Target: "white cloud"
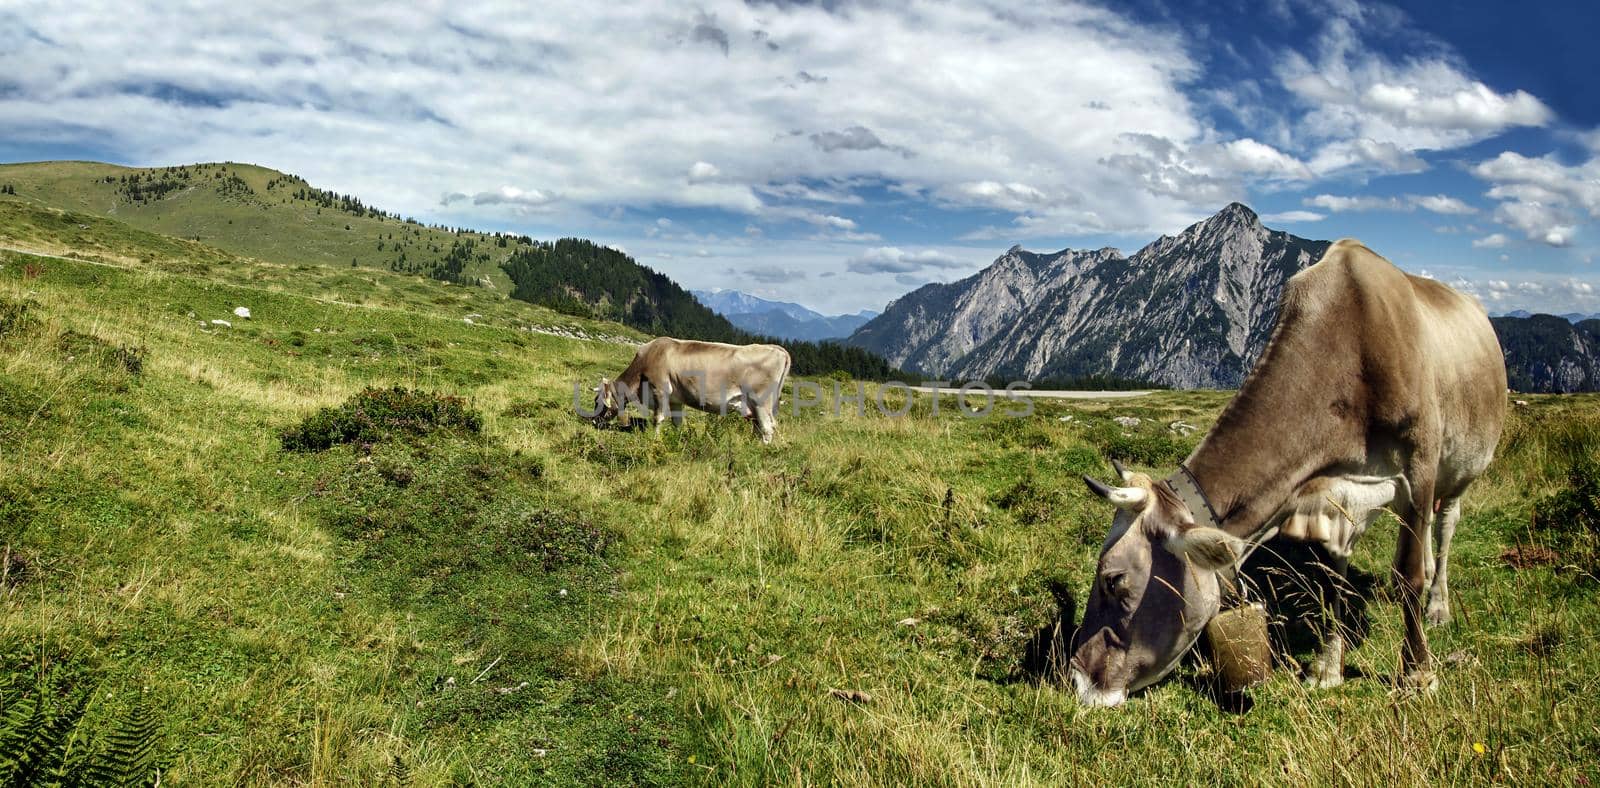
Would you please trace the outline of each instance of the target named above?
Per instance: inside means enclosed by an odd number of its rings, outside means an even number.
[[[741,277],[762,284],[783,284],[806,278],[806,274],[803,270],[787,268],[775,265],[758,265],[745,268],[729,268],[725,273],[737,277]]]
[[[1392,142],[1380,142],[1367,138],[1330,142],[1319,149],[1308,165],[1317,174],[1333,173],[1343,170],[1368,170],[1391,174],[1402,174],[1422,172],[1428,169],[1427,163],[1415,153]]]
[[[1464,64],[1425,34],[1409,26],[1393,9],[1379,5],[1364,6],[1351,3],[1324,10],[1327,21],[1311,56],[1292,51],[1282,56],[1273,68],[1278,80],[1309,110],[1293,119],[1291,135],[1299,144],[1320,149],[1310,164],[1319,174],[1348,168],[1371,169],[1383,172],[1417,172],[1427,167],[1416,152],[1458,148],[1518,126],[1548,126],[1555,114],[1536,97],[1524,91],[1497,92],[1472,76]],[[1403,59],[1392,59],[1367,43],[1402,32],[1409,50]]]
[[[1553,119],[1553,112],[1535,97],[1521,90],[1506,94],[1496,93],[1481,82],[1457,83],[1459,75],[1441,64],[1433,64],[1435,81],[1425,89],[1410,85],[1396,85],[1376,81],[1361,95],[1361,103],[1407,125],[1454,130],[1497,132],[1511,126],[1541,126]]]
[[[1303,163],[1271,146],[1246,137],[1219,145],[1220,157],[1232,172],[1295,179],[1308,179],[1312,177],[1310,169]]]
[[[1179,31],[1138,26],[1109,9],[1077,4],[998,8],[980,4],[868,5],[837,9],[807,4],[748,5],[734,0],[711,0],[690,11],[674,4],[543,4],[535,15],[516,2],[428,6],[395,15],[378,6],[335,4],[314,15],[287,15],[276,7],[216,0],[181,6],[88,0],[64,9],[42,0],[22,1],[1,12],[16,33],[0,51],[0,133],[11,139],[42,128],[84,146],[146,163],[249,158],[393,210],[427,216],[445,193],[490,194],[507,182],[557,196],[551,221],[576,227],[619,205],[722,209],[760,220],[792,200],[769,185],[870,182],[933,194],[954,208],[1026,205],[1067,225],[1088,222],[1130,229],[1169,228],[1172,217],[1192,210],[1130,185],[1098,162],[1117,151],[1119,135],[1137,129],[1191,145],[1210,134],[1183,91],[1199,71]],[[1072,68],[1040,68],[1040,53],[1071,51]],[[1254,168],[1283,166],[1237,145],[1232,152]],[[458,201],[436,220],[471,219]],[[1099,102],[1116,112],[1061,112]],[[1095,195],[1094,217],[1075,198]],[[1000,194],[970,185],[1006,185]]]
[[[1475,248],[1501,248],[1507,245],[1509,239],[1503,233],[1494,233],[1484,237],[1473,240],[1470,244]]]
[[[688,175],[688,179],[692,182],[711,180],[717,178],[721,173],[720,169],[713,164],[703,161],[697,161],[689,168]]]
[[[1286,223],[1300,223],[1320,221],[1327,217],[1323,214],[1301,210],[1290,210],[1282,212],[1262,215],[1262,221],[1269,223],[1279,222]]]
[[[1333,212],[1392,211],[1412,211],[1420,208],[1434,213],[1450,215],[1466,215],[1476,213],[1477,209],[1458,199],[1444,195],[1420,195],[1410,194],[1397,197],[1383,197],[1371,195],[1355,196],[1345,196],[1326,194],[1320,194],[1303,200],[1306,205],[1323,208]]]
[[[1477,209],[1459,199],[1441,194],[1435,195],[1409,195],[1408,200],[1418,208],[1439,214],[1450,215],[1468,215],[1476,213]]]
[[[1307,206],[1318,207],[1334,212],[1352,212],[1382,210],[1404,210],[1404,204],[1397,199],[1373,196],[1343,196],[1327,194],[1318,194],[1303,201]]]
[[[1526,192],[1519,194],[1507,193],[1512,197],[1543,196],[1547,198],[1570,202],[1593,215],[1600,215],[1600,167],[1593,158],[1581,166],[1564,166],[1552,156],[1528,157],[1508,150],[1495,158],[1476,165],[1472,171],[1476,176],[1502,187],[1512,186],[1533,187],[1542,191],[1531,195]]]
[[[955,269],[966,268],[967,264],[937,250],[908,251],[895,247],[877,247],[866,251],[849,260],[846,267],[853,272],[866,274],[885,273],[909,274],[931,269]]]
[[[1226,202],[1244,198],[1248,182],[1284,183],[1311,179],[1314,175],[1308,165],[1274,147],[1250,138],[1221,143],[1186,144],[1154,134],[1131,133],[1121,136],[1122,150],[1104,159],[1102,163],[1154,195],[1173,198],[1187,204],[1213,211]]]
[[[1581,225],[1600,218],[1600,156],[1575,166],[1564,165],[1553,156],[1530,157],[1510,151],[1472,167],[1473,174],[1494,185],[1485,195],[1500,201],[1494,213],[1495,221],[1522,234],[1531,241],[1562,248],[1573,243]]]
[[[557,195],[538,189],[523,189],[511,186],[502,186],[497,189],[469,195],[459,192],[446,194],[440,201],[440,206],[445,207],[468,200],[474,205],[510,205],[524,212],[545,209],[558,199]]]
[[[1484,302],[1493,304],[1496,314],[1521,309],[1537,313],[1560,314],[1568,312],[1590,313],[1600,309],[1600,290],[1593,281],[1563,276],[1534,274],[1527,278],[1514,281],[1496,278],[1478,279],[1457,275],[1449,283],[1452,287],[1475,296]],[[1505,263],[1508,257],[1502,254],[1499,259]]]

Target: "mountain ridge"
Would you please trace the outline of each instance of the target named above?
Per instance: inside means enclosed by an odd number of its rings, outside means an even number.
[[[1237,388],[1264,350],[1277,316],[1279,299],[1288,277],[1319,260],[1331,242],[1306,239],[1266,227],[1251,208],[1236,202],[1176,234],[1162,236],[1127,257],[1111,248],[1038,254],[1014,245],[983,270],[956,282],[927,285],[897,299],[845,341],[869,349],[906,370],[948,379],[1069,380],[1098,376],[1155,382],[1181,388]],[[1492,321],[1506,351],[1509,378],[1520,391],[1584,391],[1600,389],[1599,322],[1574,314],[1562,316],[1495,317]]]
[[[1329,242],[1307,240],[1265,228],[1253,210],[1233,202],[1218,213],[1171,236],[1162,236],[1129,256],[1112,247],[1038,254],[1014,246],[977,274],[954,283],[927,286],[902,297],[848,339],[904,367],[928,374],[964,379],[1011,377],[1022,379],[1073,378],[1100,375],[1149,380],[1185,388],[1237,386],[1265,346],[1278,295],[1287,276],[1317,260]]]

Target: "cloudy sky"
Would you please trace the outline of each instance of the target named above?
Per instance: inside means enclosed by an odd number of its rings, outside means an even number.
[[[1415,3],[1380,5],[1338,0],[1218,3],[1202,14],[1159,3],[704,2],[700,3],[153,3],[0,1],[0,162],[76,157],[143,166],[226,159],[264,164],[422,220],[548,236],[579,235],[616,246],[691,287],[731,287],[836,312],[878,307],[916,285],[968,276],[1016,242],[1038,251],[1111,244],[1129,252],[1241,199],[1272,226],[1311,238],[1359,237],[1402,266],[1473,289],[1492,309],[1600,310],[1600,96],[1596,93],[1598,3]]]

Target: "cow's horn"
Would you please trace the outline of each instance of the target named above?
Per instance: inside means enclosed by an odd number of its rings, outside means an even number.
[[[1110,500],[1112,489],[1098,480],[1088,475],[1083,475],[1083,480],[1090,490],[1100,497]]]
[[[1119,460],[1112,459],[1111,464],[1121,480],[1126,482],[1131,480],[1131,472],[1125,468]]]

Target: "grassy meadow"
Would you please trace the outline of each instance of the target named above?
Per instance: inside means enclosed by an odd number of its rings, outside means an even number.
[[[1201,689],[1208,667],[1197,662],[1116,710],[1083,710],[1059,687],[1022,676],[1023,646],[1055,613],[1053,586],[1084,593],[1111,512],[1077,480],[1118,458],[1165,471],[1199,440],[1167,428],[1176,419],[1206,429],[1229,392],[1163,392],[1134,400],[1041,402],[1029,418],[965,418],[950,397],[935,412],[923,395],[905,418],[783,410],[775,444],[759,445],[741,420],[694,416],[663,435],[595,430],[572,414],[572,386],[622,369],[637,333],[505,300],[492,292],[380,271],[251,257],[103,218],[0,199],[0,248],[0,278],[0,718],[47,677],[66,689],[89,687],[80,751],[133,708],[155,716],[163,780],[180,784],[701,783],[996,784],[1589,782],[1600,758],[1600,609],[1593,563],[1529,524],[1535,503],[1567,486],[1573,464],[1600,451],[1600,396],[1526,396],[1511,412],[1499,459],[1466,500],[1452,563],[1455,621],[1430,633],[1442,686],[1425,697],[1391,692],[1401,628],[1397,606],[1377,595],[1366,642],[1347,656],[1359,676],[1337,690],[1308,693],[1289,669],[1254,691],[1248,712],[1227,711]],[[320,450],[285,445],[284,432],[371,389],[396,386],[459,397],[477,426],[359,440]],[[1365,536],[1355,564],[1381,576],[1396,537],[1392,517]]]

